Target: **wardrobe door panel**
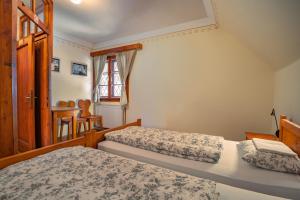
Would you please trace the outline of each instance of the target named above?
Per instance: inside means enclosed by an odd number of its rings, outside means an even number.
[[[18,89],[17,93],[18,95],[17,99],[18,107],[18,151],[22,152],[30,150],[35,149],[35,82],[34,78],[35,74],[35,68],[34,49],[33,36],[31,35],[27,37],[18,41],[17,56],[17,77]]]
[[[48,43],[48,39],[46,34],[36,38],[35,45],[35,63],[36,73],[35,78],[36,88],[35,86],[36,91],[36,95],[38,98],[36,102],[36,132],[37,130],[36,139],[36,143],[37,147],[41,147],[46,146],[51,144],[51,115],[49,97],[49,66]]]

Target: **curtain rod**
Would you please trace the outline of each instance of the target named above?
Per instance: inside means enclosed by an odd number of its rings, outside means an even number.
[[[135,43],[137,44],[128,45],[114,48],[101,50],[92,52],[90,54],[91,57],[93,57],[109,54],[113,53],[117,53],[127,51],[134,50],[136,50],[134,49],[139,50],[143,48],[143,45],[140,43]]]

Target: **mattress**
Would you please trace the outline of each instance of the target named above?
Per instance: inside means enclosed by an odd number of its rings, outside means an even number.
[[[221,157],[218,163],[214,164],[184,159],[165,155],[141,149],[136,148],[126,145],[110,141],[104,141],[98,144],[99,149],[115,154],[140,161],[149,163],[199,177],[206,178],[228,185],[262,193],[282,197],[296,199],[300,197],[300,176],[272,171],[257,168],[250,165],[241,159],[237,147],[238,142],[232,141],[224,140],[224,149]]]
[[[213,199],[217,198],[222,200],[233,199],[240,199],[247,200],[260,199],[271,200],[280,198],[249,191],[217,183],[212,181],[191,176],[170,170],[132,160],[94,149],[77,146],[61,149],[12,165],[4,169],[0,170],[0,199],[48,199],[46,200],[64,199],[150,199]]]
[[[10,166],[4,169],[0,170],[0,200],[15,199],[34,200],[56,200],[60,199],[67,200],[73,200],[77,199],[88,200],[105,199],[109,200],[136,199],[178,199],[201,200],[215,200],[219,199],[219,194],[216,190],[216,182],[206,179],[199,178],[164,168],[122,157],[99,150],[77,146],[56,150],[46,154]]]

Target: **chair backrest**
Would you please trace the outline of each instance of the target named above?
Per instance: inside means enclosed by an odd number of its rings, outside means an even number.
[[[69,102],[63,101],[58,101],[57,106],[60,107],[72,107],[72,108],[76,106],[74,105],[76,105],[74,101],[67,101]]]
[[[60,107],[68,107],[68,102],[64,101],[58,101],[57,106]]]
[[[73,102],[72,100],[68,102],[68,107],[70,107],[74,108],[76,104],[74,100]]]
[[[89,100],[79,100],[78,102],[78,106],[81,110],[80,109],[79,117],[87,117],[91,116],[91,113],[89,112],[89,108],[91,104],[91,101]]]

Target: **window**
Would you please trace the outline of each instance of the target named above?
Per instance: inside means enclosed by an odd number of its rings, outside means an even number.
[[[104,101],[116,101],[116,102],[120,101],[120,99],[122,88],[123,85],[121,81],[120,76],[117,65],[116,57],[114,56],[110,56],[109,58],[108,56],[101,78],[100,83],[98,87],[101,87],[99,88],[101,99],[99,100]]]

